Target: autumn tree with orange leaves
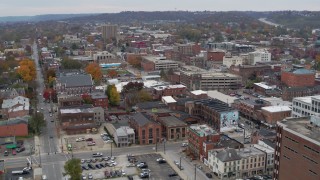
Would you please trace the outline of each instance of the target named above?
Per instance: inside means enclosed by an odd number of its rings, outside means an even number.
[[[91,74],[92,78],[97,82],[99,82],[101,80],[102,76],[102,74],[100,66],[96,63],[90,63],[85,69],[88,74]]]
[[[23,81],[28,82],[33,81],[31,80],[35,80],[36,76],[36,69],[34,61],[33,61],[29,59],[25,59],[19,62],[19,69],[18,67],[17,72],[23,80]]]

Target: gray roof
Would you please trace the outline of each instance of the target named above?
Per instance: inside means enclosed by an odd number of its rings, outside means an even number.
[[[276,145],[276,143],[271,141],[272,140],[266,139],[261,139],[261,141],[262,141],[269,146],[275,149]]]
[[[241,157],[240,157],[235,149],[224,149],[220,151],[218,151],[216,156],[220,161],[225,162],[240,160],[241,160]]]
[[[60,77],[58,81],[59,82],[63,84],[66,84],[66,87],[71,88],[69,87],[74,87],[89,86],[93,86],[93,83],[91,75],[87,74],[75,74],[77,75],[64,76]]]
[[[107,97],[104,92],[92,92],[91,94],[91,98],[94,99],[106,98]]]
[[[22,124],[28,124],[28,119],[29,121],[30,116],[22,116],[24,117],[19,117],[8,119],[9,120],[0,121],[0,126],[11,125],[20,124],[24,123]]]
[[[173,116],[164,116],[166,117],[161,117],[159,118],[165,125],[169,127],[178,126],[187,126],[187,123],[184,122]]]
[[[143,126],[149,123],[153,122],[155,121],[153,121],[146,116],[146,114],[138,112],[139,113],[135,113],[132,117],[135,122],[138,122],[136,123],[140,125],[138,126]]]

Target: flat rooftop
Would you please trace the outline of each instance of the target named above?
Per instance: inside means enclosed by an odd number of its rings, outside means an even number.
[[[278,125],[284,127],[282,128],[286,129],[290,131],[294,131],[296,133],[300,134],[302,138],[307,139],[312,142],[320,146],[320,127],[317,127],[311,124],[310,123],[310,117],[300,117],[298,118],[287,118],[281,121],[277,122]]]
[[[153,56],[144,56],[142,57],[146,60],[151,61],[158,64],[165,63],[177,63],[176,61],[165,59],[165,57]]]
[[[291,111],[291,108],[288,106],[269,106],[265,107],[260,108],[269,112],[280,112],[287,111]]]
[[[263,83],[254,83],[254,85],[258,86],[264,89],[268,89],[266,90],[270,89],[274,89],[272,87],[267,85]]]
[[[159,118],[161,122],[162,121],[167,127],[182,126],[187,126],[187,123],[184,122],[173,116],[167,116],[165,117],[161,117]]]
[[[244,147],[246,148],[239,149],[238,152],[239,156],[241,156],[243,158],[248,158],[248,157],[261,155],[265,156],[265,153],[260,150],[259,150],[254,147]]]
[[[313,96],[307,96],[303,97],[297,97],[292,100],[300,101],[305,103],[310,104],[312,103],[311,98]]]
[[[196,104],[201,104],[210,108],[218,112],[232,111],[235,110],[226,103],[220,100],[216,99],[205,99],[201,100],[197,100],[193,102]]]
[[[194,131],[193,132],[197,133],[198,135],[198,136],[202,137],[211,135],[216,134],[218,134],[214,129],[205,124],[201,125],[195,124],[196,125],[192,125],[188,128]]]

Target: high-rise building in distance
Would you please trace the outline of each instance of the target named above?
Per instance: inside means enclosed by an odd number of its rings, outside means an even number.
[[[104,24],[106,25],[102,25],[102,37],[104,40],[113,38],[117,38],[117,36],[118,26],[116,25]]]

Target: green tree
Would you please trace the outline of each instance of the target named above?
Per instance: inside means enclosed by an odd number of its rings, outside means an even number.
[[[152,100],[152,96],[147,91],[142,89],[142,91],[141,89],[138,93],[139,101],[142,102],[151,101]]]
[[[30,118],[29,123],[30,130],[35,134],[38,135],[40,134],[40,130],[44,125],[45,127],[45,122],[44,117],[42,113],[36,113]]]
[[[72,180],[81,180],[81,174],[82,172],[81,163],[80,159],[76,159],[74,158],[69,160],[65,163],[64,168],[66,174],[70,175],[71,179]]]
[[[115,86],[116,85],[112,85],[111,86],[108,93],[109,94],[108,98],[109,100],[109,104],[113,106],[115,106],[119,104],[120,100],[120,95]],[[108,86],[109,87],[110,85]],[[108,90],[108,87],[107,89]]]
[[[64,58],[61,63],[63,68],[66,69],[78,69],[82,68],[82,64],[78,61],[69,59],[68,58]]]

